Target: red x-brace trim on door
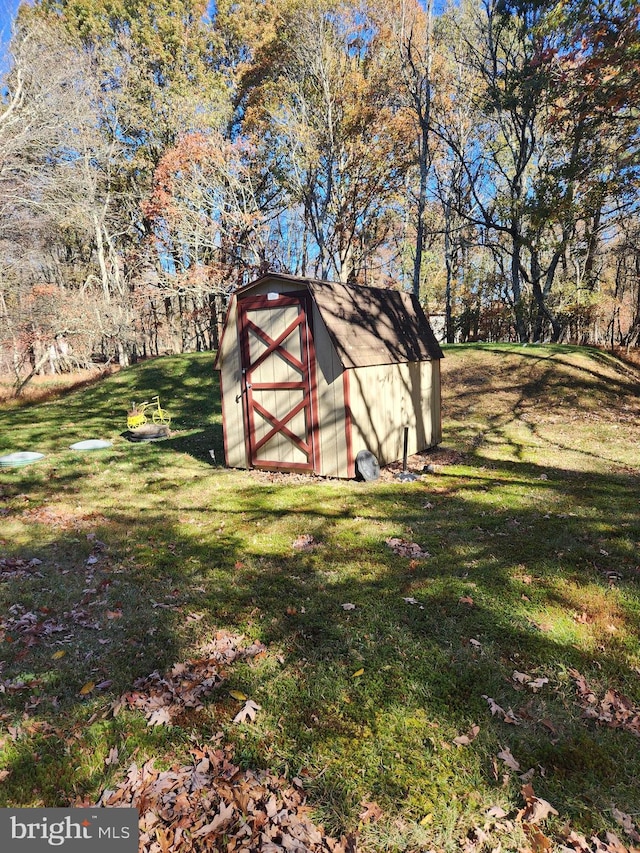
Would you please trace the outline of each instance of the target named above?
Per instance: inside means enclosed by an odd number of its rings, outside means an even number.
[[[300,314],[296,320],[295,320],[274,340],[251,320],[246,318],[245,325],[247,332],[251,330],[267,345],[267,349],[262,353],[258,359],[250,365],[252,371],[256,369],[272,354],[276,351],[296,369],[304,373],[305,365],[285,349],[281,345],[292,333],[298,326],[305,322],[305,314]]]
[[[249,297],[239,300],[239,319],[243,376],[243,393],[248,460],[251,466],[289,470],[319,470],[319,451],[316,433],[317,405],[315,390],[315,355],[309,325],[310,308],[308,294],[284,294],[273,300],[265,296]],[[275,338],[250,317],[251,312],[296,306],[299,314]],[[289,365],[294,376],[292,380],[276,382],[252,381],[255,374],[267,360],[274,357],[281,358]],[[301,452],[305,461],[293,462],[269,458],[269,444],[279,433]],[[284,343],[295,333],[299,334],[300,358],[285,348]],[[266,347],[252,363],[251,359],[251,334],[259,339]],[[261,391],[271,391],[274,411],[269,411],[254,395]],[[285,395],[277,392],[302,391],[302,400],[289,410]],[[304,413],[304,434],[297,434],[288,426],[300,412]],[[272,426],[260,439],[256,433],[256,414]],[[287,411],[280,411],[281,405]]]

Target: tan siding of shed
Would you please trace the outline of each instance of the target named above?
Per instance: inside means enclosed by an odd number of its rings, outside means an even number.
[[[235,398],[241,393],[241,372],[240,345],[237,324],[237,299],[233,297],[229,306],[224,334],[222,338],[218,360],[220,367],[220,390],[222,403],[225,445],[225,462],[228,467],[246,468],[248,463],[246,452],[244,418],[242,401]]]
[[[332,477],[348,477],[348,460],[343,376],[344,370],[340,362],[325,325],[314,304],[313,317],[313,331],[316,361],[316,387],[318,403],[321,470],[320,475]]]
[[[431,387],[431,422],[432,426],[431,439],[429,447],[433,447],[442,442],[441,401],[441,364],[440,360],[436,360],[431,363],[432,376]]]
[[[350,398],[353,423],[353,434],[354,454],[363,449],[371,451],[382,465],[401,459],[403,454],[404,427],[409,426],[408,445],[409,455],[437,444],[440,439],[439,415],[434,421],[434,413],[439,404],[439,362],[413,362],[408,364],[383,365],[355,369],[350,372]]]

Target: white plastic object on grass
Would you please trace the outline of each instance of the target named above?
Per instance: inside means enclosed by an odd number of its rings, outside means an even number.
[[[90,439],[77,442],[70,446],[70,450],[84,451],[88,451],[108,448],[112,446],[112,442],[110,441],[98,439]]]
[[[45,454],[34,452],[23,451],[19,452],[16,452],[2,456],[0,456],[0,467],[20,467],[40,460],[44,458]]]

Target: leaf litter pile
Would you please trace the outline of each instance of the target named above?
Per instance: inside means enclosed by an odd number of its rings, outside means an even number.
[[[265,654],[266,648],[262,643],[254,643],[246,648],[242,646],[243,637],[219,631],[213,642],[204,648],[202,657],[174,664],[170,671],[163,675],[156,671],[134,683],[134,690],[125,694],[114,703],[113,710],[115,715],[124,707],[139,709],[144,712],[149,725],[170,724],[187,709],[200,710],[203,706],[202,701],[225,680],[225,667],[239,660],[245,660]],[[245,706],[246,716],[238,715],[237,721],[252,719],[260,706],[248,699]]]
[[[105,790],[98,805],[109,807],[134,806],[140,813],[139,853],[165,853],[176,850],[186,853],[193,851],[262,851],[268,853],[291,851],[298,853],[350,853],[356,849],[353,837],[331,838],[310,820],[300,779],[286,780],[271,773],[242,770],[232,762],[231,748],[215,744],[191,749],[193,764],[176,766],[166,771],[155,770],[152,759],[139,768],[135,763],[130,766],[125,779],[116,790]]]
[[[612,689],[608,689],[602,699],[598,700],[597,696],[591,689],[583,676],[577,670],[569,670],[570,674],[575,682],[580,703],[583,709],[583,716],[611,728],[620,728],[640,737],[640,708],[634,707],[628,698]]]
[[[192,764],[175,766],[165,771],[156,770],[153,759],[139,767],[134,762],[129,768],[125,778],[116,789],[104,791],[98,805],[108,807],[134,806],[140,814],[140,853],[166,853],[170,851],[249,851],[313,853],[348,853],[356,848],[353,839],[345,836],[339,840],[329,837],[311,821],[301,780],[297,777],[290,782],[269,772],[242,770],[233,763],[232,747],[221,745],[223,734],[218,734],[212,744],[191,748]],[[226,679],[225,666],[266,654],[266,646],[257,642],[243,647],[243,637],[220,631],[212,642],[206,646],[202,657],[175,664],[164,676],[157,672],[135,682],[133,691],[124,694],[111,706],[115,715],[125,708],[142,710],[149,726],[169,725],[187,709],[203,708],[203,700]],[[251,723],[261,706],[238,691],[230,691],[230,696],[245,703],[234,719],[233,723]]]
[[[398,537],[392,537],[385,540],[386,544],[395,554],[399,556],[411,558],[415,560],[428,559],[431,555],[418,544],[413,542],[408,541]]]

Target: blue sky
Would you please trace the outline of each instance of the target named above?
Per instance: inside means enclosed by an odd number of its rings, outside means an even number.
[[[11,28],[20,0],[0,0],[0,74],[7,68],[7,48],[11,33]]]

